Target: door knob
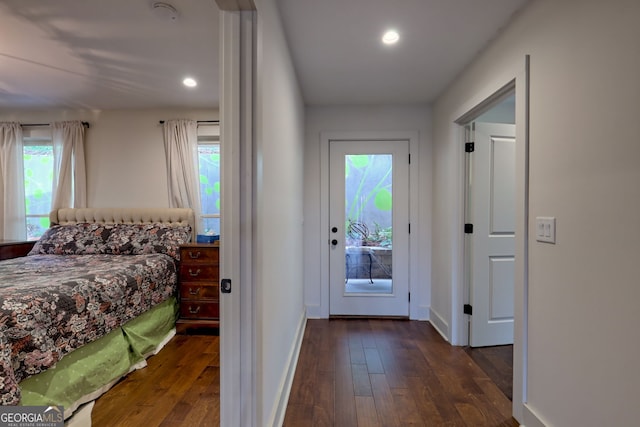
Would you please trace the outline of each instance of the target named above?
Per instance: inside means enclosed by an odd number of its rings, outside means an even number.
[[[337,233],[338,229],[337,227],[332,227],[331,231],[334,233]]]
[[[334,246],[338,244],[338,240],[334,239],[331,241],[332,246],[333,245]]]

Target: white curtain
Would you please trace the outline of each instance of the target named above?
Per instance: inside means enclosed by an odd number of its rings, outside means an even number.
[[[163,127],[168,179],[169,207],[184,208],[192,208],[196,215],[196,230],[199,234],[203,230],[200,218],[201,211],[200,188],[198,168],[197,121],[183,119],[179,120],[166,120]]]
[[[0,201],[0,239],[15,240],[26,240],[26,235],[24,180],[23,143],[22,126],[18,123],[0,123],[0,190],[1,194]]]
[[[86,207],[86,179],[84,145],[84,138],[85,128],[81,121],[67,121],[51,123],[53,141],[54,169],[52,210],[67,207],[81,208]]]

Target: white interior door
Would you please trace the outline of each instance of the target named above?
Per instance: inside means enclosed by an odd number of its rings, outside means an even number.
[[[470,301],[472,308],[470,319],[470,346],[483,346],[513,344],[515,260],[515,125],[484,123],[477,122],[471,125],[475,127],[474,150],[470,155],[468,175],[468,219],[473,225],[473,232],[467,235],[470,240],[468,257],[470,289]]]
[[[409,316],[409,267],[408,263],[409,227],[409,176],[408,165],[409,144],[408,140],[394,141],[331,140],[329,145],[330,159],[329,230],[327,230],[330,268],[330,315],[386,316]]]

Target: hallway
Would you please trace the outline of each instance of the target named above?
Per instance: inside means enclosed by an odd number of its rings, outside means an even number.
[[[285,418],[284,426],[335,426],[339,427],[364,426],[519,426],[511,416],[511,402],[462,348],[449,345],[428,322],[393,320],[308,320]]]

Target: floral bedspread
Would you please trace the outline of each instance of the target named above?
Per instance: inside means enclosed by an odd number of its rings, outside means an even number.
[[[21,380],[50,368],[65,355],[85,344],[94,341],[175,294],[177,279],[175,260],[166,254],[139,255],[35,255],[0,262],[0,405],[14,405],[20,402],[20,390],[18,384]]]

